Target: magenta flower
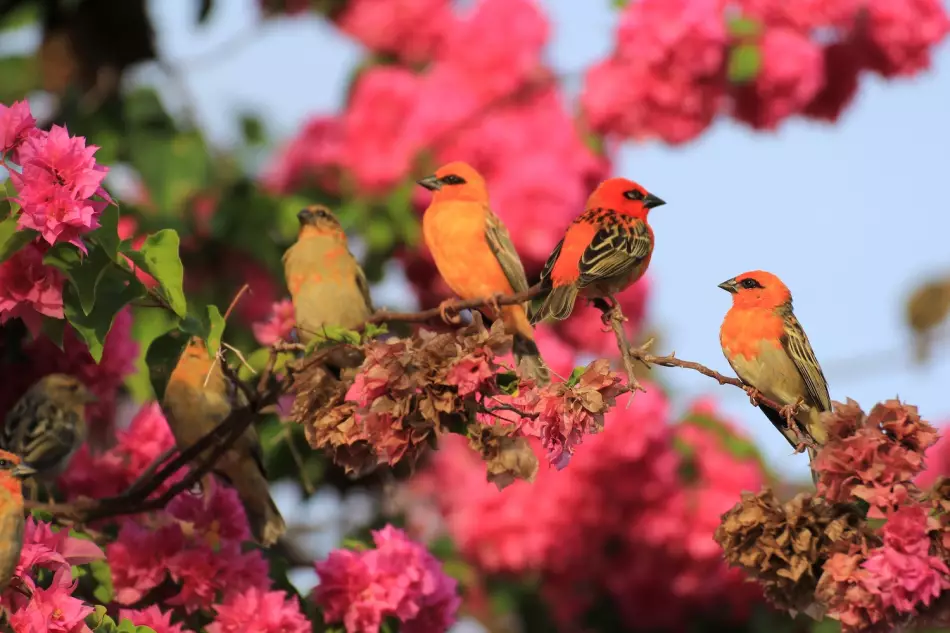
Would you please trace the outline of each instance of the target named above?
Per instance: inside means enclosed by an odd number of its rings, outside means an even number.
[[[216,606],[217,618],[207,628],[208,633],[309,633],[312,629],[312,625],[300,611],[299,603],[296,597],[289,598],[284,591],[263,591],[253,587],[244,592],[233,595],[222,604]]]
[[[269,347],[278,341],[288,341],[295,325],[295,311],[291,299],[284,299],[272,305],[271,312],[267,320],[253,323],[252,328],[257,342],[263,346]]]
[[[12,318],[20,318],[34,336],[39,333],[43,316],[60,319],[64,317],[62,296],[63,278],[59,271],[43,264],[44,249],[34,242],[25,246],[4,263],[0,264],[0,325]]]
[[[92,607],[87,606],[83,601],[71,595],[77,583],[72,582],[70,568],[62,568],[56,572],[49,588],[33,587],[32,596],[29,601],[16,607],[10,617],[10,623],[16,633],[81,633],[90,631],[83,619],[93,611]]]
[[[477,350],[472,354],[462,358],[450,369],[446,377],[446,383],[457,387],[459,395],[463,397],[479,391],[486,384],[494,381],[495,373],[490,363],[494,355],[488,350]]]
[[[16,572],[19,577],[26,578],[34,567],[41,567],[57,572],[63,569],[70,570],[71,566],[85,564],[105,557],[104,552],[92,541],[71,537],[68,530],[62,529],[54,532],[48,523],[38,522],[31,515],[26,522],[24,532],[23,546]]]
[[[372,534],[376,549],[359,552],[344,550],[333,551],[326,560],[315,564],[321,582],[314,591],[314,598],[324,611],[324,619],[327,623],[342,622],[349,633],[376,633],[385,618],[394,616],[402,623],[400,629],[409,633],[434,633],[446,630],[454,623],[460,600],[456,593],[456,581],[444,574],[439,562],[421,545],[410,540],[403,531],[388,525]]]
[[[186,633],[182,624],[171,624],[172,611],[162,611],[160,607],[156,605],[152,605],[144,609],[139,610],[125,609],[120,609],[119,614],[120,619],[128,619],[137,626],[146,626],[151,628],[157,633]]]
[[[85,253],[86,249],[80,235],[99,227],[98,216],[112,200],[101,185],[108,169],[95,163],[93,156],[98,146],[86,146],[84,137],[70,137],[65,127],[53,126],[49,133],[38,133],[30,135],[19,148],[17,156],[23,173],[11,172],[10,177],[18,192],[16,200],[22,207],[18,227],[37,230],[47,243],[70,242]]]
[[[9,106],[0,103],[0,160],[2,160],[2,155],[10,151],[16,152],[17,148],[35,127],[36,121],[31,114],[28,102],[24,101],[18,101]]]

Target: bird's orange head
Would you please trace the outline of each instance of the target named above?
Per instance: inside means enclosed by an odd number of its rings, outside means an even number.
[[[210,369],[214,359],[210,355],[204,340],[197,336],[192,336],[183,350],[170,376],[169,380],[184,380],[192,384],[199,379],[203,383]]]
[[[470,201],[487,203],[488,199],[487,187],[483,178],[474,168],[462,161],[454,161],[441,167],[433,174],[418,181],[419,185],[433,192],[433,203],[444,201]]]
[[[330,210],[330,209],[322,205],[311,205],[301,210],[296,214],[300,225],[299,237],[305,237],[311,235],[320,235],[337,234],[345,237],[342,227],[337,219]]]
[[[792,299],[790,291],[778,277],[771,273],[764,271],[750,271],[737,276],[718,285],[718,287],[731,293],[734,307],[745,308],[756,308],[773,309],[790,303]]]
[[[15,454],[6,451],[0,450],[0,489],[4,489],[16,496],[22,496],[21,480],[31,477],[37,472],[34,468],[24,462]]]
[[[665,201],[650,193],[643,187],[637,183],[624,178],[612,178],[602,182],[588,198],[586,209],[611,209],[621,213],[645,219],[651,209],[663,205]]]

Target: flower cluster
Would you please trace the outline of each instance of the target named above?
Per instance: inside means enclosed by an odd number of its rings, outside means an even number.
[[[913,0],[857,2],[850,0],[804,1],[791,4],[776,0],[643,0],[629,3],[621,19],[614,54],[588,72],[582,97],[583,110],[591,126],[600,133],[625,138],[657,138],[669,143],[684,143],[700,135],[720,113],[727,113],[756,128],[772,129],[785,119],[796,114],[835,121],[857,91],[859,74],[866,70],[887,77],[915,74],[930,67],[931,52],[950,30],[950,18],[940,0]]]
[[[45,631],[80,631],[85,628],[84,619],[93,610],[73,594],[77,586],[72,575],[72,566],[84,564],[104,558],[102,550],[91,541],[70,537],[68,530],[54,531],[49,524],[36,521],[30,516],[26,522],[23,537],[23,546],[15,574],[16,578],[0,597],[0,602],[9,612],[9,622],[14,631],[31,633]],[[52,576],[52,580],[47,587],[37,583],[41,570]]]
[[[444,526],[464,557],[486,573],[540,574],[542,591],[560,621],[566,625],[612,615],[631,626],[674,630],[696,613],[718,611],[738,622],[758,597],[738,574],[727,569],[711,536],[721,516],[742,490],[757,489],[764,480],[760,464],[750,453],[742,454],[733,446],[749,447],[708,405],[698,405],[684,422],[670,426],[667,401],[653,388],[634,397],[629,408],[620,405],[606,413],[604,431],[587,439],[566,470],[542,468],[533,483],[518,481],[500,491],[485,480],[482,458],[460,436],[443,436],[428,468],[410,482],[409,525],[414,529],[431,533],[425,509],[428,503],[444,517]],[[656,609],[657,604],[677,604],[677,609]],[[536,452],[544,451],[538,440],[530,441]]]
[[[846,404],[836,403],[833,412],[822,415],[830,437],[815,457],[814,466],[819,475],[818,496],[801,494],[783,505],[770,491],[744,495],[742,501],[726,514],[715,535],[729,561],[760,582],[771,602],[780,608],[839,619],[845,631],[857,631],[879,626],[909,625],[916,616],[934,617],[927,610],[950,586],[946,541],[944,479],[924,495],[912,482],[924,467],[924,452],[936,443],[937,434],[932,426],[920,418],[915,407],[891,400],[878,404],[867,415],[850,399]],[[876,527],[868,518],[884,518],[883,527]]]
[[[447,630],[454,623],[460,602],[456,592],[456,581],[444,573],[438,560],[421,545],[412,541],[400,530],[389,525],[372,533],[375,548],[359,551],[342,549],[331,552],[328,559],[315,563],[320,582],[314,591],[314,599],[323,610],[326,623],[342,622],[349,633],[377,633],[387,617],[400,621],[400,630],[409,633],[424,633]]]
[[[86,144],[84,137],[70,137],[66,128],[54,125],[49,132],[37,129],[26,102],[16,102],[11,107],[0,109],[0,130],[3,143],[0,147],[0,164],[9,168],[11,181],[18,193],[14,201],[21,206],[18,227],[37,231],[42,240],[51,245],[60,242],[72,243],[85,253],[86,249],[80,236],[98,227],[98,217],[112,200],[101,185],[108,169],[96,163],[94,155],[98,147]],[[12,169],[2,156],[7,153],[19,169]]]

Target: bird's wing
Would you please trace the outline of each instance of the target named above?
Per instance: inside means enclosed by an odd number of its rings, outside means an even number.
[[[822,411],[831,411],[830,397],[826,380],[808,339],[800,323],[790,309],[783,313],[784,327],[784,333],[781,340],[785,352],[793,362],[804,382],[810,400],[809,404],[818,408]]]
[[[354,263],[356,268],[356,283],[362,295],[368,310],[371,313],[375,312],[369,286],[368,281],[362,268],[354,259]]]
[[[578,265],[580,274],[577,287],[583,288],[597,281],[622,276],[638,265],[651,253],[653,239],[648,226],[641,219],[630,222],[615,222],[600,228],[582,254]]]
[[[70,454],[83,439],[85,423],[78,411],[60,408],[40,394],[28,393],[15,405],[6,418],[4,433],[4,445],[17,454],[27,463],[39,471],[54,469]]]
[[[564,243],[564,238],[562,238],[555,247],[545,264],[541,273],[541,284],[543,288],[551,289],[552,284],[551,273],[561,253]]]
[[[506,228],[499,218],[487,208],[485,235],[490,248],[500,265],[514,292],[519,293],[528,290],[528,283],[523,265]]]

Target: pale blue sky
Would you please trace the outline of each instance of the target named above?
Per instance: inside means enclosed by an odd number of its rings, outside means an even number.
[[[904,349],[901,303],[909,289],[924,276],[950,266],[947,188],[950,174],[950,46],[940,48],[932,72],[915,79],[888,83],[866,76],[857,99],[837,126],[793,120],[774,134],[755,133],[723,119],[697,142],[677,150],[654,144],[624,146],[615,172],[642,182],[669,202],[651,216],[658,240],[651,271],[657,283],[650,316],[678,355],[729,372],[718,345],[718,329],[730,299],[716,284],[746,270],[762,268],[780,275],[792,289],[796,310],[826,371],[833,399],[853,398],[865,405],[896,395],[920,406],[922,413],[933,421],[950,420],[950,361],[921,370],[910,368]],[[360,48],[317,19],[277,20],[257,28],[255,0],[219,2],[208,26],[193,28],[192,0],[152,2],[162,49],[171,60],[192,60],[182,73],[197,105],[197,116],[215,143],[229,144],[236,137],[236,114],[245,108],[265,115],[270,132],[282,139],[292,135],[309,115],[339,109],[342,84],[360,56]],[[553,23],[548,58],[559,72],[578,70],[605,55],[610,49],[616,15],[608,0],[541,0]],[[713,394],[755,438],[778,470],[804,475],[804,457],[792,457],[785,442],[739,391],[687,371],[657,368],[682,395]],[[221,46],[244,35],[242,44]]]

